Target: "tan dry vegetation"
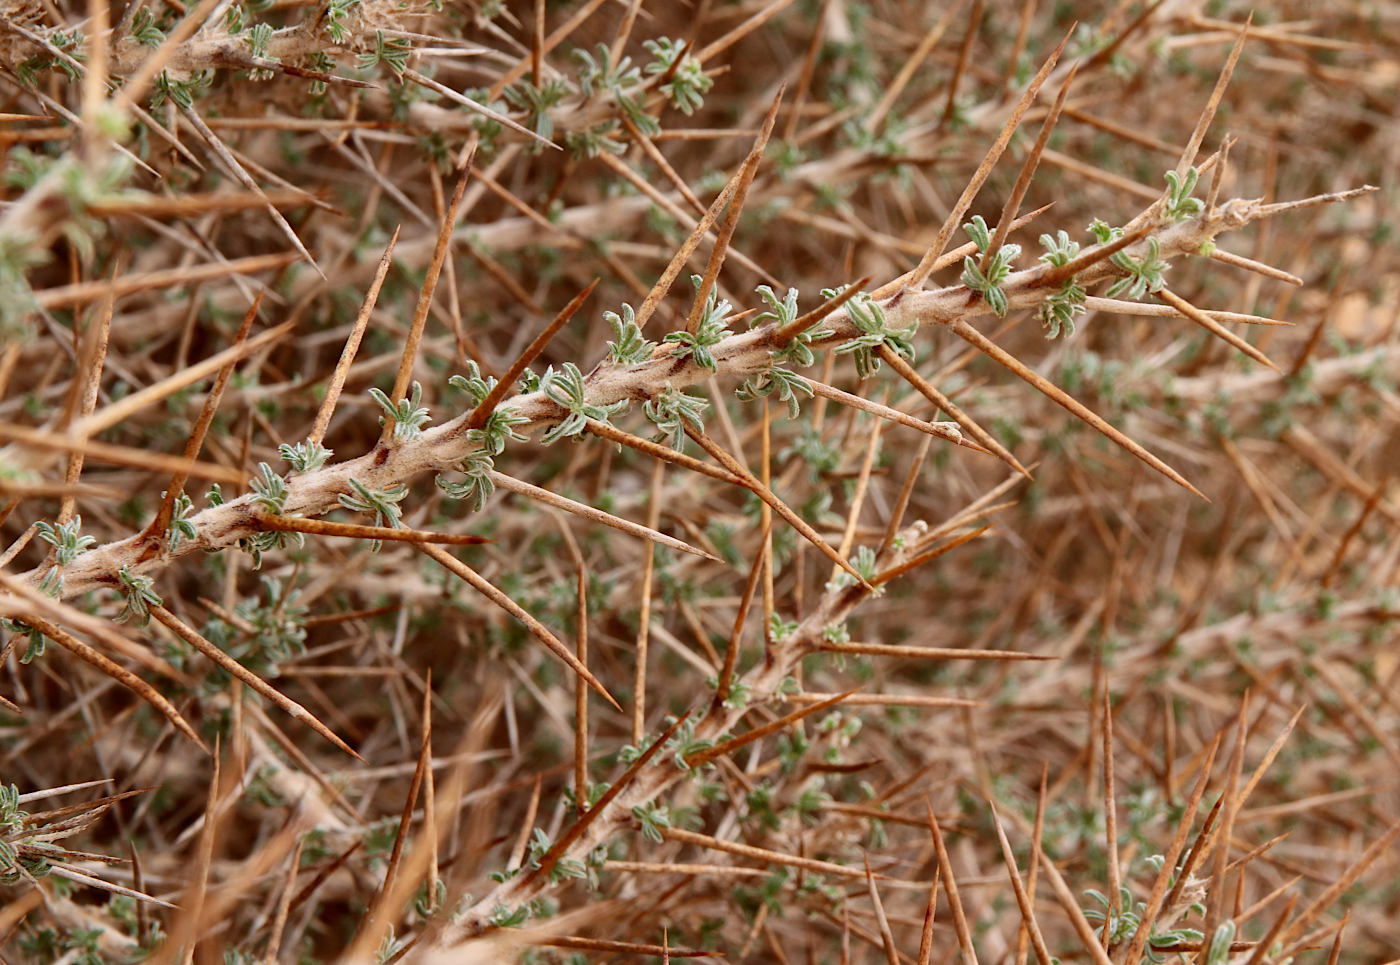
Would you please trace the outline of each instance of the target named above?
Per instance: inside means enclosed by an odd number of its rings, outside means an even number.
[[[1400,796],[1400,578],[1395,216],[1397,21],[1389,4],[1218,3],[844,2],[433,4],[55,1],[0,8],[0,618],[0,949],[8,962],[628,962],[705,955],[716,961],[917,963],[1378,962],[1398,955]]]

